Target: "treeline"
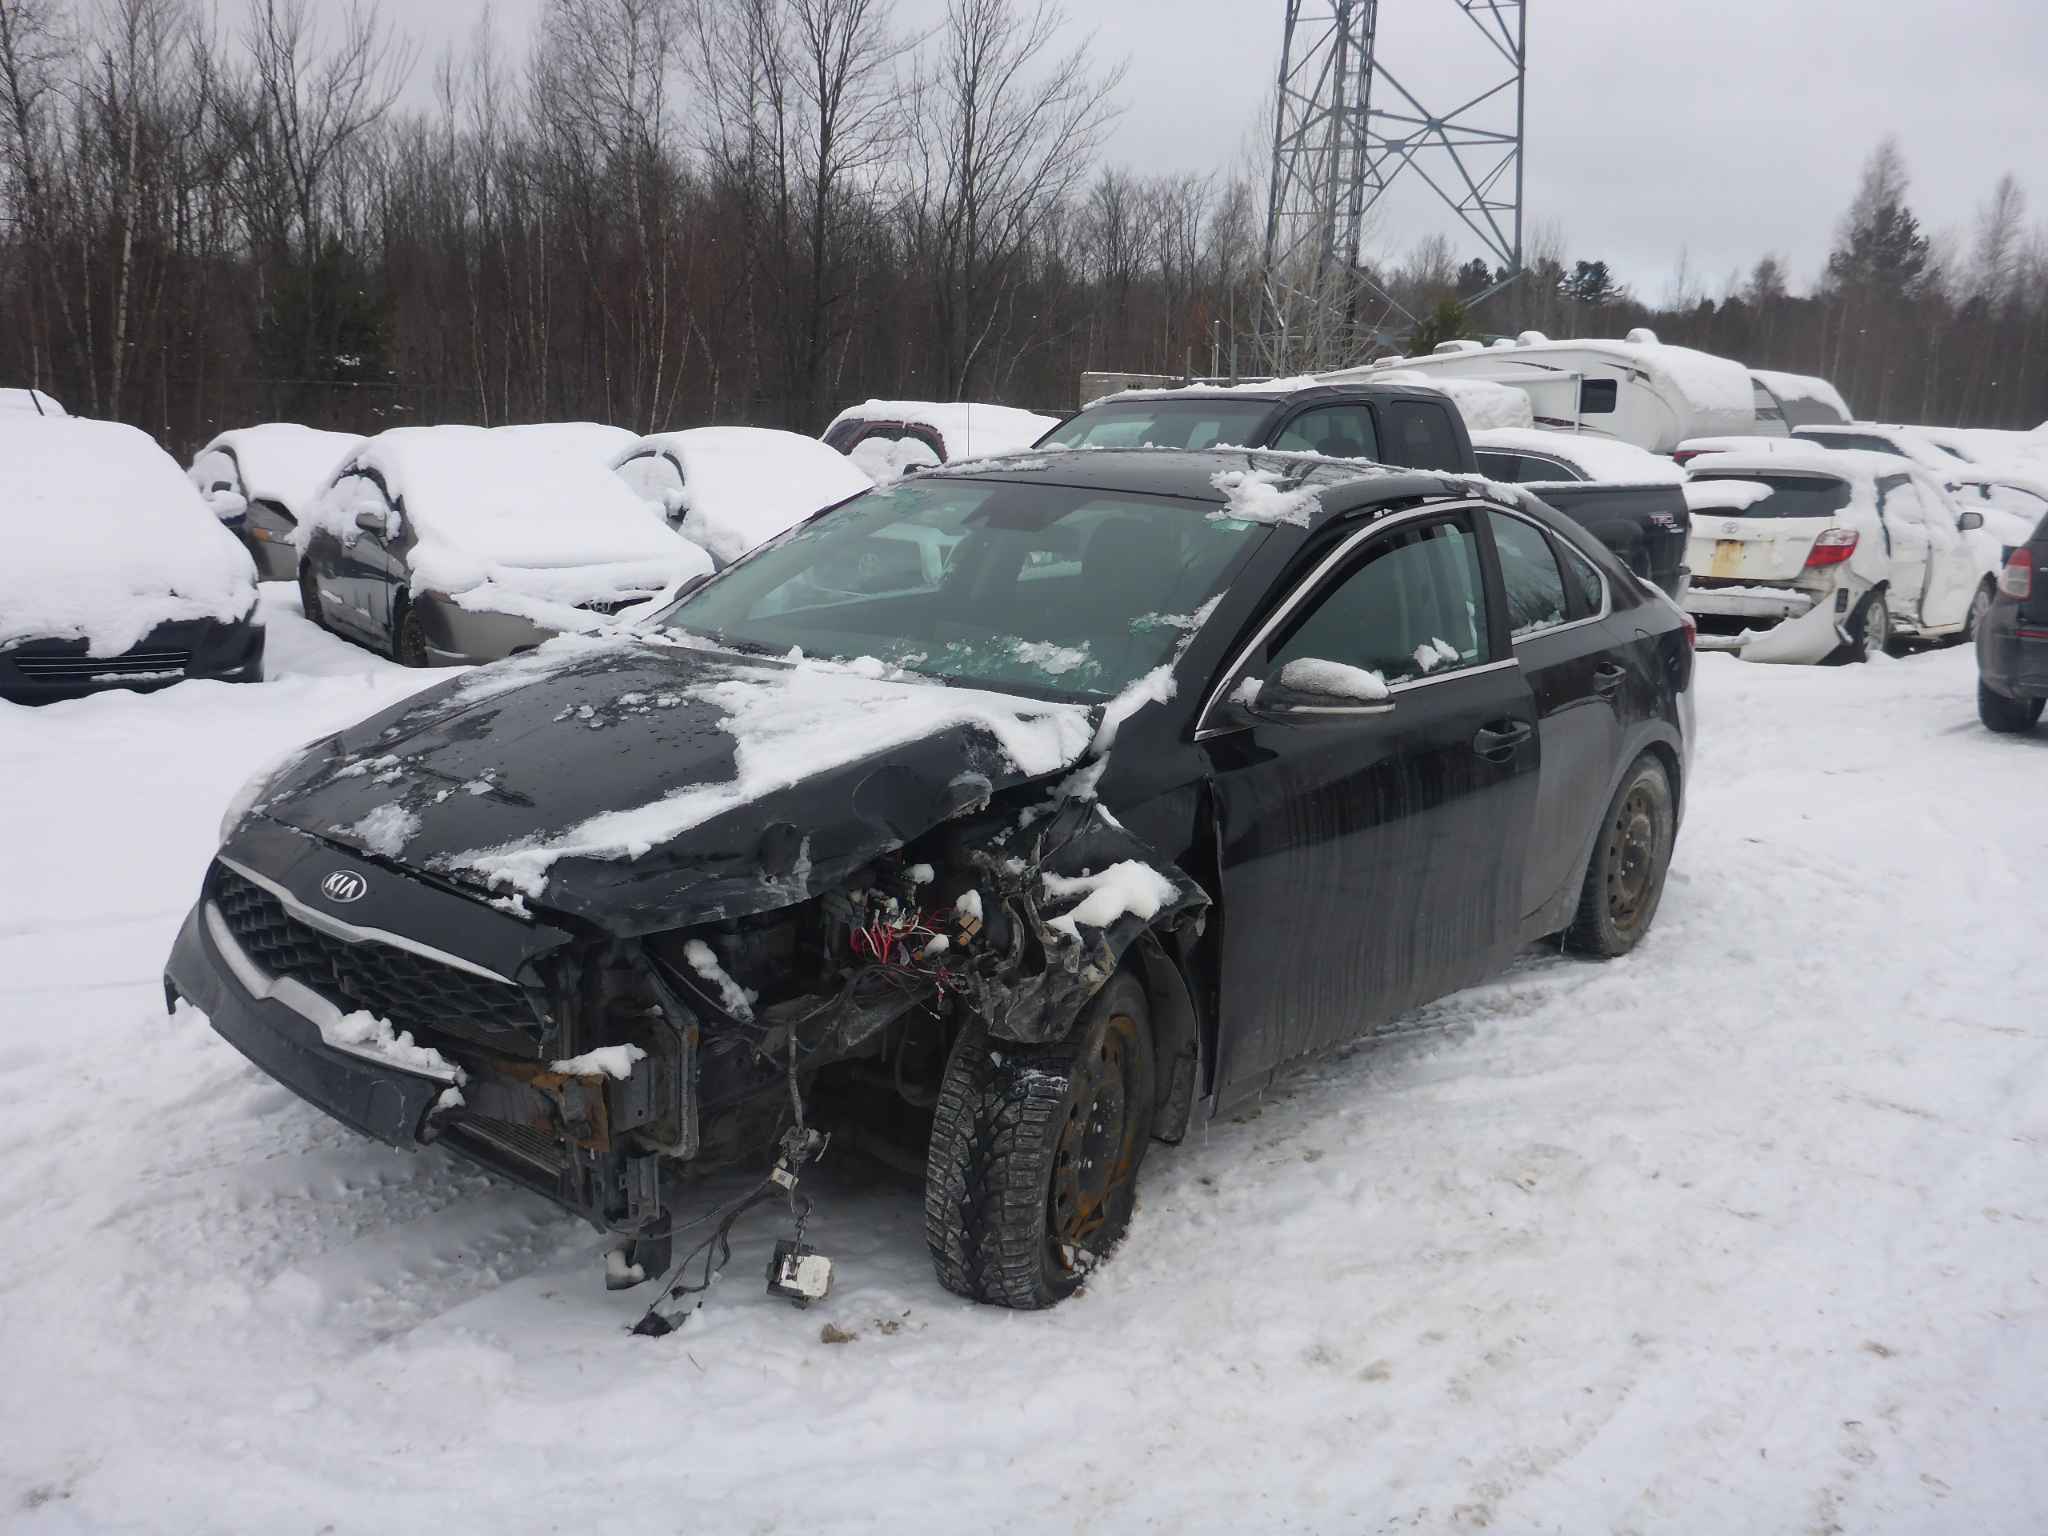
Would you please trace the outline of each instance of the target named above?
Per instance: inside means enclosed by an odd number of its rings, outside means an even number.
[[[1255,171],[1145,177],[1100,162],[1121,75],[1071,38],[1055,0],[953,0],[930,33],[909,35],[886,0],[547,0],[530,48],[515,56],[482,20],[465,47],[427,62],[367,3],[315,17],[306,0],[258,0],[223,22],[199,0],[0,0],[0,383],[37,383],[78,411],[136,421],[182,451],[224,426],[277,417],[366,431],[404,422],[595,418],[646,429],[716,420],[819,429],[839,405],[868,395],[989,399],[1050,409],[1071,405],[1081,369],[1253,370],[1264,197]],[[1801,298],[1772,258],[1712,299],[1682,291],[1662,310],[1635,303],[1598,262],[1565,262],[1561,239],[1537,240],[1528,275],[1466,310],[1492,275],[1431,239],[1367,276],[1395,300],[1377,326],[1383,351],[1486,332],[1613,333],[1631,323],[1763,365],[1832,375],[1863,412],[2029,426],[2048,413],[2048,261],[2008,180],[1968,252],[1943,252],[1913,222],[1895,149],[1875,158],[1823,281]],[[401,90],[428,79],[433,107],[401,111]]]

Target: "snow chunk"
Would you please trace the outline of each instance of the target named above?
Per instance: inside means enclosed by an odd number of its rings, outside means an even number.
[[[1682,492],[1689,511],[1696,513],[1738,512],[1766,499],[1773,494],[1771,486],[1760,482],[1735,479],[1688,480]]]
[[[436,1050],[416,1044],[410,1032],[396,1032],[390,1022],[366,1010],[357,1010],[320,1025],[323,1039],[359,1055],[374,1056],[399,1069],[441,1077],[452,1077],[457,1084],[465,1080],[465,1074]]]
[[[585,1077],[602,1075],[620,1081],[630,1078],[634,1063],[646,1057],[647,1053],[642,1047],[630,1043],[592,1049],[577,1056],[551,1062],[551,1070],[564,1075]]]
[[[1057,901],[1080,898],[1068,912],[1048,920],[1046,925],[1078,941],[1080,924],[1103,929],[1127,914],[1148,922],[1177,892],[1172,882],[1151,867],[1137,860],[1124,860],[1095,874],[1068,878],[1047,873],[1041,877],[1046,897]]]
[[[1284,524],[1307,528],[1321,505],[1317,493],[1310,489],[1285,490],[1283,478],[1272,471],[1257,469],[1219,471],[1211,476],[1211,484],[1226,497],[1226,506],[1208,513],[1211,520],[1234,518],[1262,524]]]
[[[0,532],[7,550],[0,562],[0,646],[29,639],[85,639],[89,656],[108,658],[132,649],[158,624],[178,620],[238,621],[256,607],[256,574],[248,553],[210,510],[176,462],[138,429],[110,421],[0,411]]]
[[[1278,676],[1283,686],[1305,693],[1378,703],[1391,697],[1384,675],[1378,672],[1318,658],[1299,658],[1286,664]]]
[[[964,919],[970,919],[977,923],[984,920],[984,908],[979,890],[970,889],[955,899],[955,912]]]
[[[1177,685],[1170,664],[1162,664],[1134,680],[1104,707],[1102,718],[1091,744],[1091,751],[1097,754],[1107,753],[1113,746],[1122,724],[1147,703],[1166,703],[1175,696]]]
[[[421,818],[401,804],[393,802],[375,807],[353,825],[335,828],[337,832],[355,839],[368,851],[388,859],[398,858],[409,840],[419,832]]]
[[[1086,641],[1078,646],[1068,646],[1050,642],[1016,640],[1011,643],[1011,655],[1018,662],[1051,676],[1059,676],[1091,665],[1092,661]]]
[[[754,995],[740,985],[725,971],[716,954],[704,940],[692,938],[686,942],[684,951],[686,960],[697,975],[715,988],[726,1011],[741,1022],[750,1022],[753,1016],[752,1007]]]
[[[1454,663],[1460,659],[1460,652],[1443,639],[1434,637],[1417,647],[1414,658],[1420,671],[1426,674],[1438,666]]]
[[[1263,688],[1263,679],[1247,676],[1241,680],[1228,696],[1228,701],[1248,708],[1254,706]]]

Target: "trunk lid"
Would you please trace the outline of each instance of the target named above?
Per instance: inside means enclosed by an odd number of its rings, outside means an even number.
[[[1825,475],[1731,471],[1722,474],[1696,477],[1686,488],[1693,511],[1687,563],[1696,580],[1790,583],[1801,577],[1818,536],[1843,523],[1839,515],[1849,504],[1851,493],[1848,483]]]

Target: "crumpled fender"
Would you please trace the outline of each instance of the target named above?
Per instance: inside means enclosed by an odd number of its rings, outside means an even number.
[[[1065,1039],[1090,998],[1110,979],[1131,947],[1148,931],[1166,931],[1201,922],[1211,897],[1179,868],[1125,828],[1097,800],[1069,800],[1050,813],[1011,828],[972,854],[985,890],[990,888],[1010,919],[1012,964],[979,968],[969,984],[968,1002],[992,1036],[1023,1045]],[[1172,886],[1172,895],[1149,918],[1126,912],[1103,927],[1079,923],[1079,940],[1048,924],[1060,905],[1044,896],[1044,875],[1075,877],[1126,861],[1142,862]]]
[[[1806,613],[1757,634],[1742,645],[1738,653],[1743,661],[1762,663],[1819,664],[1843,646],[1853,643],[1845,626],[1837,622],[1831,593]],[[1856,612],[1856,602],[1851,603],[1850,614]]]

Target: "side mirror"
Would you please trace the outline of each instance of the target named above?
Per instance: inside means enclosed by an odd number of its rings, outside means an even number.
[[[1285,719],[1386,712],[1395,706],[1380,674],[1342,664],[1318,660],[1297,660],[1284,667],[1278,677],[1263,680],[1245,678],[1227,698],[1254,718]]]
[[[1973,510],[1963,512],[1958,518],[1956,526],[1958,531],[1967,532],[1981,529],[1984,525],[1984,519],[1981,513]]]

